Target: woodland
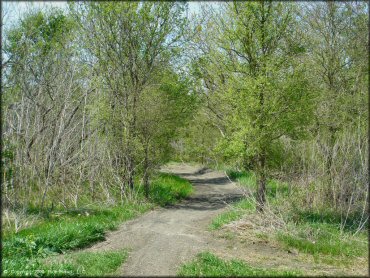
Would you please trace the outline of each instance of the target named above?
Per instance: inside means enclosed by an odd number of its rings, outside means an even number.
[[[2,187],[3,273],[14,276],[19,269],[33,276],[36,268],[48,276],[54,268],[42,266],[39,258],[78,248],[103,239],[105,230],[158,205],[165,206],[189,195],[191,185],[175,175],[161,173],[160,168],[170,163],[194,163],[223,172],[236,183],[249,183],[256,216],[274,215],[290,223],[326,222],[335,227],[335,241],[355,248],[353,252],[339,245],[340,256],[367,256],[368,200],[368,125],[369,23],[367,2],[282,2],[274,1],[201,3],[197,12],[189,15],[187,2],[69,2],[66,9],[32,9],[24,13],[20,19],[2,31],[2,147],[1,164]],[[74,231],[65,237],[52,224],[62,221]],[[280,240],[308,253],[311,249],[281,235]],[[98,226],[82,219],[85,214],[93,216]],[[363,242],[361,246],[345,241],[350,237]],[[71,226],[80,221],[85,233]],[[183,269],[183,275],[201,275]],[[27,266],[36,261],[38,267]],[[125,258],[112,256],[120,262]]]

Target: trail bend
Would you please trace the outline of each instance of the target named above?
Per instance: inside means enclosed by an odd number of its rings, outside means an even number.
[[[191,196],[177,204],[151,211],[133,220],[123,223],[118,230],[108,233],[105,241],[88,248],[92,251],[112,250],[126,248],[130,248],[129,258],[118,270],[116,274],[126,276],[171,276],[176,274],[180,265],[184,263],[200,252],[217,248],[219,239],[214,238],[207,228],[213,218],[223,210],[228,204],[238,200],[243,196],[242,190],[228,179],[223,172],[206,169],[200,167],[183,164],[176,164],[161,168],[163,172],[176,174],[188,180],[193,184],[194,190]]]

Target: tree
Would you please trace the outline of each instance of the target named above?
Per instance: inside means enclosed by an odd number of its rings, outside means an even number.
[[[302,168],[310,170],[309,176],[315,176],[325,185],[321,199],[327,206],[328,200],[333,208],[345,215],[356,210],[360,206],[366,207],[367,190],[364,186],[367,182],[365,166],[366,160],[361,154],[367,152],[367,143],[368,101],[367,95],[368,73],[368,15],[367,4],[357,2],[345,3],[323,2],[312,4],[302,5],[300,18],[307,43],[307,50],[305,62],[307,66],[307,77],[311,85],[318,94],[314,118],[315,124],[311,130],[314,137],[305,147],[315,154],[316,158],[312,161],[305,156],[307,161]],[[325,166],[317,165],[319,160]],[[320,194],[320,190],[316,190],[316,195]],[[325,170],[322,174],[320,168]]]
[[[135,174],[139,167],[143,149],[141,145],[142,135],[138,126],[138,114],[141,109],[143,93],[155,87],[156,82],[163,80],[161,73],[169,68],[178,55],[185,29],[186,19],[183,15],[185,5],[177,3],[171,3],[133,2],[131,3],[90,3],[72,6],[76,18],[84,29],[84,46],[88,53],[88,59],[94,69],[96,79],[95,83],[99,88],[100,93],[104,95],[108,105],[106,106],[108,118],[105,122],[108,136],[110,140],[111,155],[116,162],[116,168],[121,178],[121,195],[127,186],[133,190]],[[148,111],[152,110],[148,106]]]
[[[279,149],[280,139],[286,137],[296,140],[306,134],[305,126],[309,123],[312,109],[312,97],[308,91],[308,84],[304,76],[304,67],[299,65],[304,49],[295,30],[294,6],[275,2],[263,1],[258,3],[246,3],[238,2],[226,4],[223,11],[224,17],[216,13],[214,19],[220,34],[216,37],[214,50],[217,56],[221,56],[216,64],[208,63],[213,68],[217,68],[217,74],[212,74],[212,90],[229,112],[225,118],[227,128],[224,140],[220,146],[222,153],[238,157],[245,161],[244,167],[252,167],[256,172],[258,180],[257,200],[261,211],[265,203],[266,184],[270,171],[276,163],[276,153]]]
[[[18,190],[27,196],[27,192],[31,192],[33,183],[42,188],[41,208],[44,207],[48,190],[51,185],[61,178],[62,172],[61,168],[71,164],[71,160],[69,156],[75,154],[81,144],[80,133],[72,133],[80,125],[82,108],[87,92],[81,81],[85,73],[82,67],[77,64],[77,50],[72,43],[75,38],[75,26],[69,17],[65,16],[62,12],[56,10],[44,13],[40,11],[32,11],[17,25],[7,33],[4,49],[10,59],[9,66],[5,72],[5,127],[5,139],[13,143],[17,153],[14,161],[17,171],[16,180],[17,185],[24,188]],[[13,198],[18,203],[18,197]]]

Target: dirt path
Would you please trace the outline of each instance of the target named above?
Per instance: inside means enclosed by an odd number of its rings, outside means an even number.
[[[306,275],[334,275],[338,276],[351,275],[367,275],[367,270],[363,262],[348,268],[338,267],[315,262],[312,256],[305,254],[294,254],[273,243],[256,237],[253,228],[245,229],[246,234],[242,237],[238,236],[226,227],[217,231],[209,232],[208,227],[214,217],[225,209],[228,204],[236,201],[243,196],[242,189],[230,182],[223,172],[202,169],[199,167],[181,164],[166,166],[162,171],[177,174],[189,180],[194,186],[194,192],[189,198],[174,206],[154,210],[135,219],[124,223],[117,230],[106,235],[106,241],[97,244],[83,251],[96,251],[130,249],[129,258],[113,275],[118,276],[174,276],[182,264],[191,260],[200,252],[209,251],[225,259],[241,259],[254,266],[284,270],[300,270]],[[250,215],[252,223],[256,220]]]
[[[217,244],[207,228],[213,217],[222,211],[228,203],[238,200],[242,195],[242,191],[227,179],[222,172],[206,170],[194,166],[184,165],[167,166],[163,171],[177,174],[189,180],[194,186],[194,193],[187,199],[176,205],[152,211],[140,217],[125,223],[116,231],[107,234],[107,240],[91,247],[90,250],[109,250],[127,248],[131,249],[129,258],[116,273],[117,275],[132,276],[175,275],[180,265],[202,251],[212,249]]]

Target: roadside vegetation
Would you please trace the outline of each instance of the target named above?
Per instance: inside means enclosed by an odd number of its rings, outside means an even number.
[[[107,275],[114,275],[116,270],[124,263],[128,256],[128,250],[120,250],[118,251],[89,252],[80,252],[68,255],[65,255],[63,264],[67,264],[71,266],[74,271],[74,273],[80,276],[97,276],[99,277]]]
[[[62,275],[82,275],[86,276],[108,274],[120,265],[126,257],[127,251],[115,253],[98,253],[94,254],[84,253],[71,254],[63,264],[51,263],[45,264],[45,259],[60,254],[86,247],[103,240],[107,231],[116,229],[123,222],[131,219],[158,205],[172,204],[181,199],[188,196],[192,191],[191,183],[175,175],[160,173],[153,179],[149,201],[144,198],[143,189],[138,189],[135,198],[123,205],[118,205],[110,207],[102,207],[94,206],[69,210],[55,210],[39,216],[39,221],[35,224],[15,232],[14,227],[8,226],[7,230],[3,230],[2,247],[2,269],[5,276]]]
[[[173,204],[179,200],[186,197],[192,193],[192,186],[190,182],[184,179],[172,174],[161,173],[151,184],[151,188],[150,197],[152,201],[161,205],[168,205]]]
[[[299,207],[294,198],[296,193],[294,188],[289,188],[288,184],[275,179],[267,182],[266,195],[267,193],[268,214],[275,218],[280,220],[274,232],[264,232],[263,225],[258,230],[254,231],[256,236],[262,238],[279,242],[282,248],[289,250],[296,249],[297,251],[313,255],[315,261],[339,265],[350,265],[351,260],[355,260],[359,258],[367,258],[368,254],[368,242],[366,229],[357,230],[359,223],[349,216],[344,227],[343,222],[340,215],[329,209],[325,211],[311,210],[305,210]],[[253,194],[230,206],[228,210],[214,218],[210,226],[211,229],[219,229],[226,225],[239,220],[239,224],[243,225],[243,218],[250,215],[256,214],[255,197]],[[232,180],[244,188],[251,189],[249,192],[255,192],[256,186],[256,179],[253,172],[241,172],[228,170],[226,173]]]
[[[178,273],[179,276],[192,277],[233,277],[237,276],[248,277],[254,276],[259,277],[267,276],[265,277],[278,276],[297,276],[301,273],[298,271],[280,271],[272,269],[268,269],[253,267],[240,260],[234,260],[226,261],[221,259],[209,252],[205,252],[197,255],[196,259],[182,266]]]

